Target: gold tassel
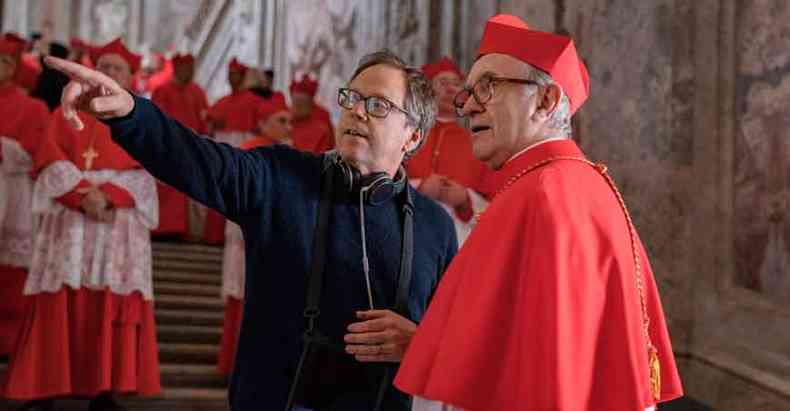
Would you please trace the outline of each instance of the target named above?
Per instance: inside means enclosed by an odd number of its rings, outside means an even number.
[[[661,375],[660,362],[659,362],[657,350],[651,345],[648,350],[649,358],[650,380],[651,385],[651,389],[654,399],[658,401],[661,396]]]

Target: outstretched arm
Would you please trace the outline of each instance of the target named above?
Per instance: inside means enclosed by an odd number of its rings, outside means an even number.
[[[259,204],[268,189],[271,163],[265,155],[251,153],[206,139],[162,113],[156,106],[144,99],[134,97],[106,75],[75,63],[48,57],[46,63],[70,76],[73,80],[65,87],[61,102],[65,119],[74,127],[80,130],[83,126],[76,112],[83,111],[102,120],[111,127],[113,139],[155,177],[229,217],[242,214]]]

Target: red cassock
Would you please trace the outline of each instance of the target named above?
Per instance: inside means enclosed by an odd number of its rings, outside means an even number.
[[[15,80],[19,86],[25,89],[29,92],[32,92],[37,86],[42,70],[41,64],[34,55],[27,53],[22,53],[15,75]]]
[[[314,102],[313,110],[311,114],[311,118],[316,119],[324,123],[328,128],[332,134],[332,138],[334,138],[334,126],[332,122],[330,113],[324,108],[320,105]],[[334,142],[332,139],[332,144],[334,147]]]
[[[584,157],[572,140],[545,142],[510,161],[492,177],[498,190],[505,189],[496,196],[444,276],[401,365],[395,383],[402,391],[469,410],[643,410],[656,402],[651,391],[647,348],[628,222],[615,194],[599,171],[585,163],[571,160],[554,160],[523,175],[531,166],[558,156]],[[649,334],[661,362],[661,403],[683,395],[657,288],[643,247],[637,236],[636,248],[641,259],[644,296],[650,321]],[[522,174],[509,188],[508,181]]]
[[[173,81],[156,89],[153,93],[152,100],[161,110],[184,125],[202,134],[206,134],[207,128],[204,119],[208,109],[208,104],[206,96],[202,88],[193,82],[186,85],[181,85]],[[157,190],[159,199],[160,225],[153,231],[153,235],[169,234],[186,235],[188,231],[189,214],[188,209],[188,200],[186,196],[168,185],[158,181]]]
[[[334,133],[328,113],[319,106],[314,104],[313,112],[310,117],[293,122],[293,129],[292,133],[293,145],[298,150],[310,152],[318,154],[330,150],[334,147]]]
[[[233,233],[226,242],[223,260],[223,285],[222,296],[225,302],[225,310],[222,335],[218,360],[218,373],[225,375],[232,373],[235,358],[243,311],[244,275],[244,245],[240,230],[236,229],[228,231]],[[274,141],[264,136],[258,136],[242,144],[240,148],[248,150],[256,147],[274,145]]]
[[[42,101],[29,97],[12,84],[0,87],[0,136],[0,178],[5,179],[5,185],[0,184],[0,195],[7,197],[0,202],[5,205],[0,207],[0,355],[6,355],[11,352],[24,316],[27,299],[22,295],[31,256],[33,232],[31,204],[32,196],[32,159],[36,149],[42,144],[49,119],[49,111]],[[27,198],[15,198],[23,195]]]
[[[486,196],[489,194],[486,181],[490,171],[483,163],[475,158],[472,149],[472,137],[469,131],[454,122],[445,122],[437,121],[424,144],[415,156],[407,161],[407,172],[410,178],[417,179],[424,179],[433,174],[439,174],[454,180],[462,185]]]
[[[208,109],[208,120],[222,123],[222,126],[216,131],[225,131],[254,132],[257,126],[256,109],[265,99],[248,90],[241,90],[223,97]]]
[[[155,186],[152,178],[111,139],[108,126],[80,113],[85,129],[79,133],[68,126],[59,107],[52,116],[45,144],[36,153],[35,162],[39,183],[54,169],[68,170],[70,191],[54,199],[66,208],[43,215],[36,247],[25,292],[30,295],[30,305],[12,356],[3,390],[4,397],[20,400],[65,396],[93,396],[106,391],[144,395],[157,394],[161,389],[150,275],[150,242],[147,229],[140,220],[146,217],[148,226],[155,227],[156,215],[155,209],[144,215],[132,214],[143,203],[155,208]],[[101,172],[119,175],[133,171],[135,180],[127,186],[132,192],[110,181],[98,186],[108,197],[116,212],[109,238],[100,243],[87,240],[99,223],[85,221],[83,234],[62,233],[74,225],[66,225],[65,217],[77,215],[83,195],[77,190],[90,184],[86,178],[93,178]],[[70,250],[80,257],[76,263],[81,269],[67,271],[64,266],[74,263],[72,256],[38,252],[40,248]],[[56,239],[61,235],[76,241],[68,247]],[[141,192],[139,176],[146,183],[144,195],[132,194]],[[61,179],[51,179],[52,187],[61,183]],[[126,292],[115,292],[115,286],[125,288]],[[39,279],[33,283],[34,272],[39,272]],[[127,222],[118,231],[118,221]],[[77,287],[67,282],[76,278]],[[95,152],[97,156],[85,156],[86,152]],[[50,263],[36,263],[46,258]],[[57,230],[59,220],[64,226]]]
[[[219,141],[235,145],[241,144],[237,138],[226,140],[217,136],[225,132],[236,133],[247,133],[251,135],[257,127],[257,107],[265,101],[263,98],[248,90],[240,90],[224,97],[217,101],[208,111],[208,120],[222,125],[215,132],[215,138]],[[209,209],[207,213],[204,234],[206,242],[213,244],[222,244],[224,240],[225,219],[217,212]]]

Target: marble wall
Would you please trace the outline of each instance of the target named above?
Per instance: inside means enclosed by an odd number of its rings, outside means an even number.
[[[410,0],[394,2],[373,2],[366,0],[331,0],[319,2],[311,0],[292,0],[284,3],[282,8],[283,20],[289,22],[283,28],[277,44],[278,56],[275,67],[285,87],[294,78],[298,78],[303,74],[309,74],[320,81],[318,101],[335,115],[339,112],[336,102],[337,89],[346,83],[361,57],[365,54],[385,48],[392,50],[411,64],[419,65],[425,63],[429,29],[429,2],[425,0]]]

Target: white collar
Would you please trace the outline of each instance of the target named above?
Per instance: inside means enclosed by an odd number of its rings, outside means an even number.
[[[510,157],[504,164],[506,164],[522,154],[533,148],[534,148],[548,142],[561,140],[565,140],[568,138],[566,137],[557,137],[553,138],[548,138],[532,144]]]

